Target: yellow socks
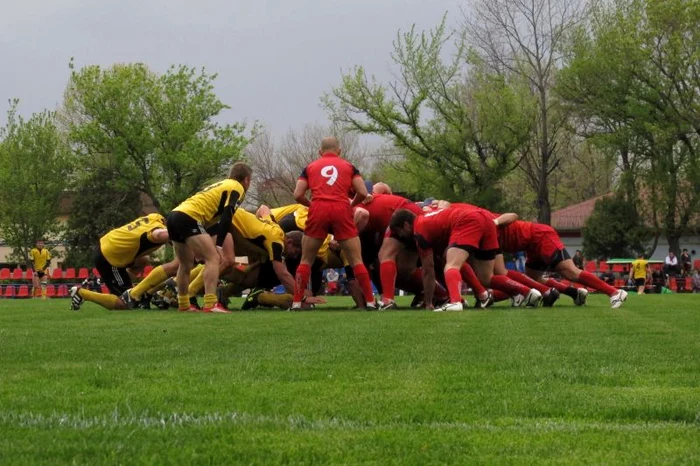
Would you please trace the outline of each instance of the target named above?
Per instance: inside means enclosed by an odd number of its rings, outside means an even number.
[[[179,293],[177,297],[178,303],[178,309],[181,311],[185,311],[189,309],[190,308],[190,304],[189,295],[179,295]]]
[[[130,292],[132,299],[139,301],[144,294],[150,289],[157,286],[169,277],[162,266],[158,266],[151,271],[151,273],[135,286]]]
[[[214,294],[205,294],[204,297],[204,302],[203,309],[209,309],[211,308],[217,304],[217,296]]]
[[[204,277],[202,273],[198,273],[196,277],[191,281],[188,290],[188,294],[191,296],[195,296],[203,289],[204,285]]]
[[[120,298],[114,295],[109,294],[105,294],[93,292],[83,288],[78,290],[78,295],[87,301],[93,302],[109,310],[116,310],[117,303],[121,302]]]
[[[201,273],[203,271],[204,265],[205,264],[199,264],[191,270],[190,274],[189,279],[190,282],[194,281]]]
[[[262,292],[258,297],[258,304],[266,306],[275,306],[283,309],[287,309],[291,304],[293,297],[291,294],[278,294],[270,292]]]

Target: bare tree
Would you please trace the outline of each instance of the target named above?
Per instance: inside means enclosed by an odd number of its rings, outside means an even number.
[[[357,134],[343,131],[336,127],[329,127],[316,124],[308,124],[299,131],[290,130],[277,143],[267,130],[261,132],[247,147],[246,154],[254,171],[254,179],[252,188],[247,196],[247,203],[257,205],[263,204],[278,206],[295,202],[292,195],[298,177],[304,167],[317,158],[321,139],[331,134],[339,138],[343,157],[350,161],[362,171],[372,168],[373,162],[367,146],[361,143]]]
[[[557,149],[558,136],[567,121],[551,92],[562,57],[561,55],[565,39],[569,33],[582,19],[584,10],[581,0],[471,0],[471,9],[464,12],[465,29],[469,42],[494,71],[507,75],[518,75],[527,80],[531,90],[537,101],[538,116],[532,135],[531,143],[526,150],[521,164],[530,184],[537,194],[538,221],[549,224],[551,219],[551,205],[549,189],[549,178],[561,162],[561,155]]]

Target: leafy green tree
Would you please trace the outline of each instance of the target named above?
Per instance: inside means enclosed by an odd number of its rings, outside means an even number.
[[[656,247],[658,236],[654,237],[653,246],[649,246],[650,241],[653,237],[651,230],[643,224],[635,208],[621,196],[604,197],[597,201],[593,213],[587,221],[582,233],[584,253],[585,257],[606,258],[622,258],[635,257],[639,252],[647,255],[653,252]]]
[[[215,121],[222,111],[229,108],[215,94],[213,84],[216,76],[184,66],[172,67],[162,76],[152,72],[143,64],[114,65],[107,70],[95,65],[76,70],[71,62],[71,76],[65,95],[62,117],[81,166],[86,171],[96,170],[105,164],[105,158],[120,169],[116,172],[124,183],[130,183],[152,199],[158,210],[168,210],[198,190],[211,179],[222,176],[230,165],[240,159],[248,141],[243,123],[221,124]]]
[[[324,97],[323,104],[333,120],[358,133],[380,135],[390,140],[400,157],[389,161],[396,171],[404,171],[408,177],[422,167],[422,174],[432,174],[444,189],[445,197],[452,200],[470,200],[495,209],[501,198],[497,183],[519,163],[518,154],[528,142],[534,115],[534,103],[526,82],[510,75],[489,72],[484,62],[470,52],[462,36],[447,33],[444,19],[438,27],[426,33],[419,33],[414,29],[397,35],[392,56],[397,76],[394,82],[380,83],[359,66],[342,76],[341,84]],[[454,39],[455,49],[449,61],[443,59],[446,53],[445,44]]]
[[[696,92],[700,85],[700,36],[697,32],[700,25],[700,3],[681,0],[620,0],[601,6],[589,25],[576,35],[568,68],[562,74],[560,92],[569,104],[575,108],[582,124],[588,127],[592,138],[618,152],[622,171],[622,188],[629,200],[637,204],[639,212],[650,218],[667,237],[670,247],[678,253],[680,237],[691,232],[700,203],[700,95]]]
[[[29,265],[28,253],[38,239],[52,240],[56,239],[61,229],[57,219],[59,203],[66,187],[73,163],[69,149],[58,130],[55,121],[55,114],[47,111],[34,114],[27,120],[17,115],[18,100],[13,100],[8,113],[6,126],[0,129],[0,236],[13,248],[15,255],[20,257]]]

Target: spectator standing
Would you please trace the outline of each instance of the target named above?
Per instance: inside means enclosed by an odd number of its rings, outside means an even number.
[[[679,269],[678,259],[672,250],[669,250],[669,254],[666,256],[664,266],[666,274],[672,277],[678,273]]]
[[[700,271],[696,269],[693,274],[692,279],[692,292],[695,293],[700,293]]]
[[[521,273],[525,273],[526,271],[526,256],[525,252],[521,251],[520,251],[515,254],[515,263],[516,271],[520,272]]]
[[[682,253],[680,257],[681,267],[684,275],[690,275],[692,268],[692,257],[687,249],[683,249]]]
[[[331,268],[326,272],[327,288],[328,293],[333,295],[337,293],[338,287],[339,274],[336,269]]]
[[[648,260],[645,260],[643,254],[638,254],[637,259],[631,263],[632,271],[631,275],[634,279],[638,294],[644,294],[648,273],[649,271]]]

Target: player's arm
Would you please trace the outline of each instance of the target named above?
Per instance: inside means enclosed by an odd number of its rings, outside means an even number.
[[[270,218],[271,218],[272,215],[270,207],[266,205],[261,205],[256,212],[256,216],[261,219]]]
[[[513,213],[505,213],[494,219],[494,223],[498,226],[506,226],[516,221],[519,217],[517,214]]]
[[[223,244],[226,237],[230,232],[232,225],[232,221],[238,202],[242,194],[235,190],[232,190],[229,196],[229,201],[224,210],[220,218],[217,230],[218,232],[216,242],[216,247],[220,250],[222,250]]]
[[[355,190],[355,195],[352,201],[351,205],[354,207],[363,202],[363,201],[367,196],[367,191],[363,178],[357,174],[352,178],[352,185],[354,192]]]
[[[297,181],[294,192],[294,197],[297,202],[307,207],[311,206],[310,202],[306,196],[306,192],[309,186],[307,180],[305,176],[306,171],[305,169],[301,176]]]
[[[157,228],[149,232],[149,238],[153,243],[162,244],[169,242],[169,235],[167,229],[163,228]]]
[[[368,211],[361,207],[355,207],[353,215],[354,215],[354,222],[356,226],[359,233],[363,232],[367,226],[369,222],[370,215]]]
[[[421,257],[423,281],[424,295],[424,300],[426,309],[433,309],[433,297],[435,288],[436,276],[435,278],[434,255],[432,249],[426,250],[421,249],[420,252]]]
[[[451,205],[452,204],[448,201],[444,200],[439,200],[432,203],[435,204],[440,209],[446,209],[450,207]]]
[[[284,239],[277,240],[270,241],[267,249],[271,259],[274,272],[281,283],[289,293],[294,293],[295,279],[289,272],[283,261]]]

